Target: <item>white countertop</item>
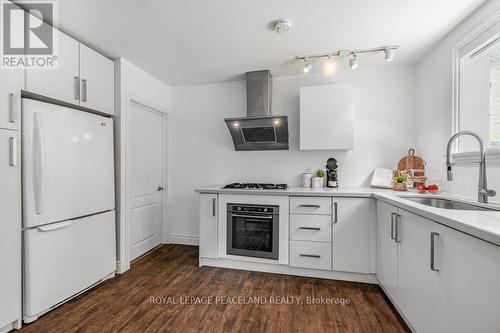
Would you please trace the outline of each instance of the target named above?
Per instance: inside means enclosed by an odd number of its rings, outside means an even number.
[[[260,195],[291,196],[320,196],[343,197],[372,197],[389,203],[416,214],[430,219],[447,226],[500,246],[500,211],[474,211],[454,210],[431,207],[405,199],[404,197],[414,196],[446,198],[464,202],[477,204],[478,203],[459,197],[444,193],[438,194],[420,194],[416,192],[395,192],[391,190],[368,188],[341,188],[337,189],[323,188],[317,189],[297,187],[291,187],[285,190],[252,190],[230,189],[222,189],[220,185],[215,185],[196,189],[196,192],[204,193]],[[489,205],[491,207],[500,209],[500,206]]]

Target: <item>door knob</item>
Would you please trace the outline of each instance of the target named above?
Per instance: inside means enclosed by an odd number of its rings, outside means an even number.
[[[157,189],[157,191],[163,191],[164,189],[164,187],[160,186],[158,186]]]

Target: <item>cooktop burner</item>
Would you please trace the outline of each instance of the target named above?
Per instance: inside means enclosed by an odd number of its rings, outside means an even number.
[[[275,190],[284,190],[288,188],[287,184],[281,184],[259,183],[233,183],[231,184],[226,185],[222,188],[229,189],[256,189]]]

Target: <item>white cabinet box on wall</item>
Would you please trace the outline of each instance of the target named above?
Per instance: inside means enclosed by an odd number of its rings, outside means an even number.
[[[218,194],[200,194],[200,214],[199,219],[200,225],[199,252],[199,256],[205,258],[217,258],[217,246],[218,242],[217,238],[218,228]]]
[[[21,309],[21,182],[20,161],[21,151],[20,136],[18,131],[0,129],[0,226],[1,230],[0,235],[0,265],[1,269],[0,280],[0,332],[2,331],[20,327]]]
[[[304,87],[300,87],[300,150],[348,150],[354,148],[354,86],[350,84],[339,84],[335,85]]]
[[[60,31],[52,27],[55,32],[54,52],[57,57],[57,69],[39,69],[27,68],[26,73],[26,90],[33,93],[96,110],[108,114],[114,114],[114,62]]]

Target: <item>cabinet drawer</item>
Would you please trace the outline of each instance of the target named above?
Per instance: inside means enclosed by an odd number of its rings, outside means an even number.
[[[330,242],[331,240],[331,216],[327,215],[307,215],[297,214],[290,216],[290,239],[295,240],[309,241]]]
[[[331,215],[332,213],[332,199],[325,197],[290,197],[290,214],[308,214]]]
[[[331,243],[327,243],[303,241],[290,241],[290,266],[308,268],[314,269],[331,270]]]

